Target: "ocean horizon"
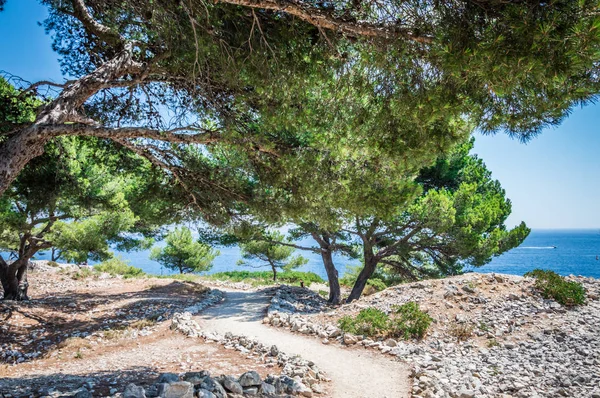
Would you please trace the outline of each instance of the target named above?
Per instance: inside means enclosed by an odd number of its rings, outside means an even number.
[[[499,273],[520,275],[537,268],[548,269],[563,275],[579,275],[589,277],[600,278],[600,229],[535,229],[520,246],[492,259],[491,262],[481,267],[466,267],[465,271],[488,273]],[[268,266],[261,267],[259,263],[255,263],[256,267],[244,267],[235,264],[242,258],[238,247],[218,248],[221,254],[214,260],[212,268],[208,271],[199,274],[211,274],[219,272],[237,270],[270,270]],[[149,259],[150,250],[134,252],[116,252],[116,255],[121,257],[132,265],[140,268],[149,274],[166,275],[176,273],[166,269],[156,262]],[[308,259],[308,263],[297,269],[301,271],[313,272],[326,279],[326,275],[321,258],[318,254],[307,251],[299,250],[295,251]],[[334,261],[341,277],[348,267],[360,265],[359,261],[336,254]],[[35,259],[49,259],[49,253],[36,255]],[[302,245],[312,245],[312,239],[306,239],[298,243]]]

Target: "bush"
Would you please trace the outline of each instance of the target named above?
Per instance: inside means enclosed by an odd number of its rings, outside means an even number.
[[[457,339],[457,341],[465,341],[469,339],[473,335],[473,331],[474,327],[470,324],[464,324],[454,323],[449,326],[448,333]]]
[[[409,302],[399,306],[393,306],[393,313],[394,315],[391,321],[391,333],[392,337],[401,337],[405,339],[413,338],[422,339],[425,335],[428,328],[433,320],[428,314],[420,310],[419,305],[415,302]]]
[[[384,337],[388,335],[390,321],[389,316],[383,311],[373,308],[367,308],[360,311],[356,317],[346,316],[342,317],[338,322],[340,329],[346,332],[359,335],[363,335],[371,337],[376,336],[380,336]]]
[[[384,290],[389,287],[402,283],[404,280],[399,276],[392,273],[385,267],[378,267],[371,278],[367,282],[365,291],[365,295],[370,294]],[[362,266],[348,266],[345,272],[339,281],[342,286],[352,287],[355,283],[362,268]]]
[[[85,266],[84,266],[77,271],[71,275],[71,278],[75,280],[81,280],[96,275],[92,269],[92,268]]]
[[[356,317],[348,316],[341,317],[338,323],[340,329],[349,333],[371,337],[391,337],[407,339],[414,338],[420,339],[424,337],[428,328],[433,320],[427,313],[421,311],[417,303],[410,302],[400,306],[394,306],[391,316],[380,310],[373,308],[362,309]]]
[[[274,283],[272,279],[272,271],[229,271],[225,272],[221,272],[206,276],[209,278],[217,280],[225,280],[235,282],[245,282],[256,285],[270,285]],[[278,273],[277,283],[285,283],[298,285],[302,280],[308,287],[312,282],[320,283],[324,283],[324,280],[318,275],[312,272],[288,271]]]
[[[120,257],[116,257],[108,260],[94,266],[94,270],[101,273],[107,273],[113,276],[120,275],[126,278],[131,278],[144,276],[145,274],[142,269],[130,265]]]
[[[536,278],[535,285],[536,289],[538,289],[543,297],[547,299],[551,298],[563,305],[570,306],[580,305],[584,303],[586,295],[585,289],[580,283],[572,281],[568,281],[563,277],[552,271],[546,270],[536,269],[525,274],[525,276]]]

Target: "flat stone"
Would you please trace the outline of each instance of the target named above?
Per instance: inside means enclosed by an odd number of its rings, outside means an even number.
[[[162,398],[194,398],[194,387],[191,382],[181,381],[180,382],[164,383],[159,384],[158,395]]]

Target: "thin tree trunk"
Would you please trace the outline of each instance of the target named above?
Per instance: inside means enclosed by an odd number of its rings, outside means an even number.
[[[363,246],[364,266],[360,273],[346,302],[349,303],[360,298],[363,292],[367,282],[369,278],[371,278],[375,271],[378,263],[377,257],[373,255],[373,250],[371,245],[365,242]]]
[[[325,267],[328,279],[329,285],[329,295],[328,302],[335,305],[340,304],[341,300],[341,291],[339,281],[339,275],[337,270],[333,262],[331,250],[327,249],[322,249],[321,252],[322,259]]]
[[[15,300],[20,301],[29,299],[27,295],[28,288],[27,275],[27,269],[29,261],[29,258],[20,258],[10,264],[6,263],[3,259],[0,262],[0,278],[4,292],[3,298],[7,300]]]
[[[272,269],[273,275],[273,281],[276,282],[277,280],[277,270],[275,265],[270,261],[269,262],[269,263]]]

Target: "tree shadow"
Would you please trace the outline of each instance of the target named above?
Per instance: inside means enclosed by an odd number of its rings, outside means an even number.
[[[122,393],[129,382],[144,386],[155,383],[159,373],[153,368],[141,366],[115,371],[94,372],[80,375],[61,373],[0,379],[0,397],[8,396],[15,397],[38,397],[48,395],[54,391],[74,395],[78,389],[85,388],[95,397],[114,396],[115,390]]]
[[[238,321],[247,322],[254,322],[261,321],[266,315],[269,304],[276,288],[271,287],[255,291],[228,291],[225,300],[217,307],[213,307],[208,309],[199,315],[202,319],[221,319],[234,318]]]
[[[111,294],[99,294],[68,292],[54,296],[22,302],[0,301],[0,362],[8,363],[23,362],[42,357],[62,346],[68,339],[83,338],[99,332],[132,330],[150,326],[158,321],[170,319],[175,312],[179,312],[201,300],[209,290],[195,283],[175,281],[167,285],[151,287],[142,291]]]

